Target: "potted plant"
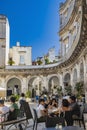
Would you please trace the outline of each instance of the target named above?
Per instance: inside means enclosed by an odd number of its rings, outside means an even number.
[[[30,98],[31,96],[31,91],[28,90],[25,95],[27,97],[25,98]]]
[[[49,64],[49,60],[46,56],[45,60],[45,64]]]
[[[13,58],[9,58],[8,64],[11,66],[14,64],[16,63],[11,59]]]
[[[83,85],[84,85],[82,81],[81,82],[77,82],[75,86],[75,89],[77,94],[77,98],[81,98],[81,96],[83,93]]]
[[[42,62],[39,58],[39,60],[37,60],[37,64],[40,65],[42,64]]]
[[[65,90],[66,94],[70,94],[71,96],[72,92],[72,87],[73,86],[69,85],[65,87]]]
[[[32,91],[28,90],[25,95],[26,99],[27,102],[31,101],[31,92]]]
[[[62,86],[61,86],[57,88],[58,95],[61,96],[62,94]]]

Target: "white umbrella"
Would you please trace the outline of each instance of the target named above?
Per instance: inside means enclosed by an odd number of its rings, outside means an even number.
[[[0,87],[0,91],[2,91],[6,90],[6,88]]]

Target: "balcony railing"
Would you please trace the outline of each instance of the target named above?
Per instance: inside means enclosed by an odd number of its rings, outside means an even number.
[[[5,67],[7,68],[4,69],[13,70],[11,69],[15,70],[19,70],[26,69],[24,70],[29,69],[36,69],[49,68],[57,66],[62,62],[62,59],[60,59],[57,63],[45,65],[30,65],[18,66],[14,65],[10,66],[9,65]]]

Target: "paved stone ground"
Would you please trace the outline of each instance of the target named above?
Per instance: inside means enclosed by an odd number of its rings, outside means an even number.
[[[43,130],[44,127],[45,129],[45,123],[39,123],[37,129],[38,130]],[[33,110],[32,108],[36,108],[37,107],[37,103],[29,103],[31,108],[32,113],[33,113],[32,109]],[[29,122],[31,126],[33,123],[33,121],[31,120]],[[32,130],[32,128],[27,128],[27,130]]]
[[[37,129],[38,130],[43,130],[44,127],[45,129],[45,123],[39,123]],[[30,106],[32,113],[33,113],[32,109],[33,110],[32,108],[36,108],[37,106],[37,104],[35,103],[31,103],[33,102],[29,103],[30,105]],[[33,125],[33,120],[29,120],[29,126],[31,126]],[[11,127],[11,129],[9,130],[19,130],[15,128],[16,127]],[[28,128],[25,130],[33,130],[32,127]],[[75,125],[76,125],[76,124],[75,123]],[[78,125],[78,124],[77,123],[77,125]],[[1,130],[1,129],[0,128],[0,130]]]
[[[30,104],[29,102],[32,113],[33,115],[33,108],[36,108],[37,107],[37,103],[30,102]],[[37,129],[38,130],[43,130],[44,127],[45,129],[45,123],[39,123]],[[32,126],[33,124],[33,120],[29,120],[29,125],[27,126]],[[10,128],[10,130],[19,130],[13,126],[13,127]],[[33,130],[32,127],[29,127],[25,130]],[[6,105],[10,106],[9,102],[8,104],[7,102]]]

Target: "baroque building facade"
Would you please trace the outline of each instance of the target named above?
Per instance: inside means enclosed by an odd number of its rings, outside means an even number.
[[[7,17],[3,15],[0,15],[0,67],[4,67],[2,66],[7,65],[8,60],[9,46],[9,36],[10,38],[9,32],[10,28],[9,27],[9,23]]]
[[[87,1],[85,0],[66,0],[66,2],[61,5],[60,8],[60,30],[59,30],[61,49],[61,57],[59,61],[57,63],[53,64],[36,66],[14,66],[16,65],[10,66],[6,66],[5,69],[1,69],[0,72],[0,85],[2,89],[2,93],[0,93],[1,96],[6,96],[6,97],[12,93],[17,93],[24,92],[26,93],[29,89],[32,93],[34,92],[39,95],[44,88],[45,87],[49,93],[50,92],[56,93],[56,89],[54,88],[59,88],[61,85],[64,93],[67,86],[71,87],[72,91],[72,93],[75,93],[75,84],[82,81],[84,85],[83,88],[86,97],[87,89]]]
[[[14,63],[14,65],[18,66],[19,64],[19,66],[23,65],[27,66],[25,65],[32,65],[32,54],[31,56],[32,52],[32,47],[28,46],[20,46],[20,42],[17,42],[15,47],[14,45],[13,47],[9,49],[9,60],[11,58]]]

